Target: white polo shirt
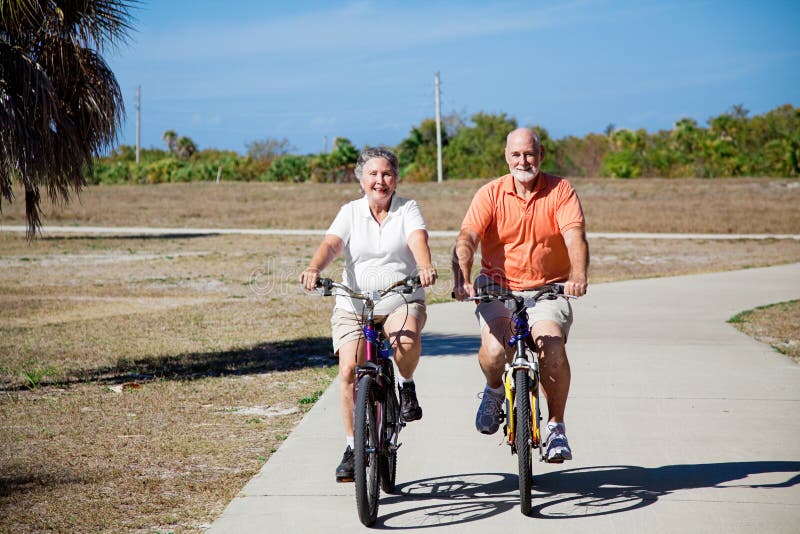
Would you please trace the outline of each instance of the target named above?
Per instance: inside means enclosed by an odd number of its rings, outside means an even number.
[[[345,243],[344,254],[345,262],[342,278],[344,284],[359,292],[375,291],[384,289],[393,283],[417,272],[416,262],[407,243],[408,238],[413,231],[426,228],[422,215],[415,200],[399,198],[395,193],[392,198],[388,214],[381,225],[372,217],[366,196],[350,202],[342,207],[327,232],[340,238]],[[376,303],[374,315],[387,315],[399,306],[405,306],[405,301],[400,295],[392,294]],[[335,307],[361,314],[363,310],[363,301],[337,295]],[[425,300],[424,290],[420,288],[410,295],[404,295],[407,300]]]

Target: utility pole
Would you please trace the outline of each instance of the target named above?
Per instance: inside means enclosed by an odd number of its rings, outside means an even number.
[[[435,74],[435,98],[436,120],[436,130],[437,152],[437,182],[441,183],[443,180],[442,145],[441,138],[441,125],[440,102],[440,84],[439,73],[438,70]]]
[[[141,134],[141,86],[137,86],[136,99],[136,108],[137,112],[136,119],[136,164],[138,165],[140,162]]]

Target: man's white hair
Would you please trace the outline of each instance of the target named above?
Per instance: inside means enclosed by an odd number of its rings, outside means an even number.
[[[533,129],[529,128],[517,128],[509,133],[507,136],[506,147],[507,148],[510,140],[513,135],[518,134],[524,132],[531,136],[534,141],[534,146],[536,151],[539,152],[541,148],[541,142],[539,137],[537,133]]]

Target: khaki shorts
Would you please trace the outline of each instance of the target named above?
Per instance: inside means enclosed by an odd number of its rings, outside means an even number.
[[[331,318],[331,325],[334,354],[337,355],[341,346],[351,341],[363,339],[363,332],[362,328],[361,315],[345,310],[339,308],[335,308]],[[427,316],[425,303],[420,301],[412,301],[405,305],[400,306],[388,315],[378,316],[374,316],[374,321],[377,328],[382,328],[384,323],[388,317],[392,317],[398,314],[406,315],[407,314],[416,318],[419,323],[420,332],[426,323]]]
[[[573,319],[573,314],[570,302],[565,298],[558,298],[554,300],[544,300],[537,302],[536,306],[527,309],[531,326],[540,321],[545,320],[553,321],[559,325],[566,341]],[[507,309],[502,301],[493,301],[486,303],[478,303],[475,313],[481,329],[490,321],[499,317],[511,318],[511,310]],[[475,280],[474,288],[480,289],[501,287],[482,275]]]

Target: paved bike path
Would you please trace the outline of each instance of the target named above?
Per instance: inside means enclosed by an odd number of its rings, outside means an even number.
[[[800,366],[724,322],[737,312],[764,304],[800,298],[800,264],[722,273],[592,285],[589,295],[574,303],[576,317],[568,347],[574,377],[567,412],[567,428],[575,459],[559,466],[534,462],[533,516],[519,514],[516,463],[500,435],[480,436],[472,426],[483,381],[476,361],[477,333],[470,303],[453,303],[431,306],[421,363],[416,376],[424,417],[403,430],[398,467],[398,494],[382,495],[376,528],[407,531],[467,532],[513,532],[543,528],[566,532],[797,532],[800,510]],[[353,484],[335,484],[333,471],[341,456],[343,442],[335,383],[209,529],[214,533],[350,532],[368,530],[357,521]]]

